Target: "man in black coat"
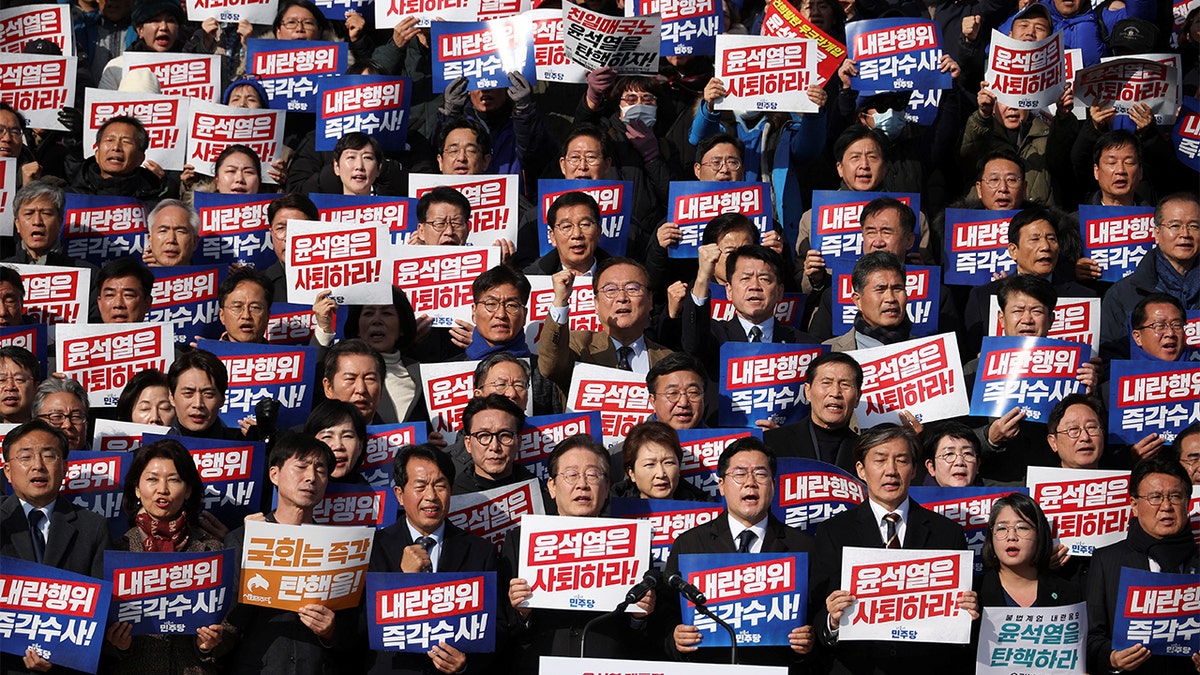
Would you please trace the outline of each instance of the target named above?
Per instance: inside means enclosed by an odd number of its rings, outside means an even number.
[[[402,520],[378,532],[375,538],[369,570],[373,572],[481,572],[497,570],[496,549],[491,543],[446,521],[449,511],[451,487],[455,474],[454,463],[450,456],[428,445],[402,447],[397,454],[393,467],[394,490],[403,510]],[[376,651],[370,656],[371,673],[400,673],[404,674],[486,672],[492,660],[492,654],[466,654],[447,644],[438,644],[427,654]],[[499,614],[504,615],[503,603],[498,601]],[[498,651],[504,642],[497,638]]]
[[[673,545],[664,573],[667,579],[679,572],[679,556],[683,554],[710,553],[763,553],[786,552],[808,553],[814,550],[812,537],[783,523],[770,514],[776,471],[776,458],[769,448],[755,437],[737,439],[724,450],[718,460],[718,485],[726,504],[726,511],[712,520],[680,534]],[[729,649],[698,649],[703,646],[703,637],[697,627],[680,623],[680,605],[675,597],[664,599],[662,607],[663,621],[671,632],[667,639],[667,651],[677,658],[714,663],[729,663]],[[786,665],[795,673],[804,671],[808,662],[805,656],[816,646],[812,626],[796,626],[789,634],[790,649],[781,647],[750,648],[739,651],[739,662],[747,664]]]
[[[966,646],[908,642],[858,641],[838,642],[839,622],[855,601],[849,590],[840,590],[844,547],[888,548],[888,541],[895,538],[892,548],[938,550],[967,550],[964,532],[958,524],[919,505],[908,496],[909,487],[918,473],[920,449],[915,437],[903,427],[888,425],[865,431],[856,446],[858,476],[867,483],[868,500],[861,505],[837,515],[821,524],[817,532],[815,549],[812,556],[810,592],[813,622],[821,643],[831,650],[832,662],[825,673],[857,675],[923,673],[935,663],[942,674],[973,673],[973,652]],[[959,608],[978,618],[976,593],[969,590],[958,597]]]
[[[1089,673],[1127,672],[1150,673],[1157,675],[1193,673],[1200,669],[1200,652],[1193,652],[1190,658],[1178,656],[1152,656],[1146,646],[1139,644],[1118,651],[1112,645],[1121,568],[1196,576],[1200,571],[1200,551],[1193,539],[1187,514],[1191,486],[1187,471],[1176,460],[1159,457],[1140,461],[1133,470],[1130,479],[1130,492],[1134,514],[1126,540],[1095,550],[1087,577],[1087,607],[1088,613],[1087,662]]]
[[[863,371],[855,359],[843,352],[830,352],[813,359],[808,365],[804,387],[805,398],[811,405],[810,415],[797,422],[764,432],[763,442],[779,457],[796,457],[816,460],[835,465],[854,475],[856,462],[854,448],[859,436],[852,426],[853,416],[861,395]]]

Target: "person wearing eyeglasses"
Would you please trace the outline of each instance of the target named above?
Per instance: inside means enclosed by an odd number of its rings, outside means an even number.
[[[1172,446],[1173,455],[1188,472],[1193,486],[1200,485],[1200,422],[1196,422],[1187,427],[1176,436]]]
[[[68,442],[67,450],[86,450],[89,445],[88,429],[89,419],[89,406],[87,393],[79,382],[74,379],[66,378],[50,377],[40,383],[35,392],[32,404],[33,417],[40,419],[62,431]]]
[[[550,241],[554,249],[536,260],[523,270],[526,275],[551,275],[566,269],[576,276],[594,275],[597,263],[608,258],[609,254],[599,247],[601,233],[600,222],[600,208],[594,198],[584,192],[568,192],[557,197],[547,210],[546,219]]]
[[[507,398],[522,411],[526,410],[531,388],[531,369],[528,362],[510,353],[501,351],[487,356],[475,368],[473,397],[482,398],[494,394]],[[460,433],[453,443],[445,447],[445,451],[453,457],[459,475],[475,472],[474,459],[466,447],[466,436]],[[553,391],[558,391],[551,385]],[[558,412],[562,411],[560,406]]]
[[[1200,651],[1178,656],[1152,656],[1148,648],[1141,644],[1118,650],[1113,647],[1113,629],[1116,621],[1119,583],[1122,568],[1156,572],[1193,575],[1200,574],[1200,550],[1193,538],[1188,517],[1188,505],[1192,488],[1187,471],[1174,459],[1154,458],[1139,462],[1133,469],[1128,482],[1133,514],[1126,537],[1123,541],[1095,550],[1088,573],[1086,594],[1088,615],[1087,664],[1089,673],[1137,672],[1156,675],[1193,674],[1200,670]]]
[[[956,421],[948,421],[941,423],[936,423],[927,428],[923,445],[924,465],[928,474],[923,481],[925,486],[956,487],[983,486],[980,476],[980,442],[972,429]]]
[[[1084,394],[1077,393],[1068,395],[1055,405],[1047,419],[1047,442],[1052,450],[1058,457],[1058,463],[1063,469],[1099,469],[1105,453],[1105,431],[1103,421],[1103,409],[1098,400]]]
[[[1155,247],[1146,254],[1133,272],[1109,288],[1102,300],[1100,353],[1107,360],[1129,358],[1129,320],[1133,309],[1140,300],[1152,292],[1164,292],[1178,299],[1186,310],[1200,309],[1200,267],[1197,263],[1200,256],[1200,197],[1194,192],[1180,192],[1161,198],[1155,211],[1154,228]]]
[[[810,535],[788,526],[771,514],[777,471],[777,461],[773,452],[758,438],[748,437],[731,442],[720,455],[717,466],[719,491],[725,503],[725,510],[714,519],[678,534],[663,573],[668,577],[679,572],[679,556],[684,554],[739,553],[809,553],[811,562],[815,542]],[[793,628],[788,636],[790,647],[749,647],[738,651],[740,663],[789,667],[790,672],[798,672],[807,662],[806,656],[816,645],[815,633],[811,624]],[[729,650],[706,648],[699,628],[680,622],[679,603],[667,603],[664,607],[664,621],[672,628],[668,643],[677,658],[714,663],[729,663]]]
[[[218,318],[225,329],[219,339],[223,341],[262,344],[266,342],[266,329],[269,318],[269,311],[274,298],[273,284],[265,275],[251,268],[241,268],[230,274],[218,289]]]
[[[1148,356],[1156,360],[1172,362],[1180,360],[1185,348],[1185,328],[1187,324],[1186,312],[1177,297],[1164,293],[1153,293],[1144,297],[1135,307],[1131,316],[1132,338],[1144,357]]]
[[[464,438],[465,447],[473,462],[473,467],[459,473],[454,481],[454,494],[466,494],[516,484],[536,477],[532,472],[514,462],[520,441],[520,433],[525,421],[525,411],[500,393],[473,398],[467,405],[463,412],[461,433]]]
[[[1028,495],[1015,492],[993,501],[982,551],[982,558],[985,569],[983,576],[976,583],[981,605],[985,607],[1039,607],[1071,605],[1083,601],[1083,591],[1078,585],[1051,572],[1056,551],[1053,532],[1040,506]]]

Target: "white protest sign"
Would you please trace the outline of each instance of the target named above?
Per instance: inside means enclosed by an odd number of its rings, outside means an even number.
[[[192,165],[197,173],[210,176],[215,174],[215,160],[225,148],[234,144],[243,144],[255,151],[263,165],[262,181],[273,182],[266,170],[272,162],[282,157],[284,122],[285,111],[277,110],[240,108],[197,101],[191,101],[187,125],[188,136],[185,163]]]
[[[1011,38],[993,29],[985,79],[987,88],[995,94],[996,100],[1010,107],[1033,111],[1048,107],[1061,97],[1064,86],[1065,76],[1062,32],[1056,33],[1040,41],[1027,42]]]
[[[419,366],[420,375],[432,432],[441,433],[450,444],[454,441],[462,428],[462,413],[468,402],[474,397],[474,371],[481,361],[452,361],[443,363],[424,363]]]
[[[407,16],[417,16],[419,27],[428,27],[431,20],[452,21],[475,21],[480,19],[483,4],[481,0],[376,0],[374,4],[375,8],[375,25],[377,29],[392,28]]]
[[[1091,556],[1096,548],[1125,540],[1130,514],[1130,471],[1076,469],[1030,466],[1027,471],[1026,483],[1031,497],[1041,505],[1054,533],[1056,543],[1067,546],[1072,555]],[[1065,434],[1059,438],[1066,440]]]
[[[65,323],[85,323],[88,316],[88,298],[92,269],[5,263],[20,273],[25,289],[24,307],[26,315],[38,322],[49,326]]]
[[[512,174],[496,175],[451,175],[414,173],[409,175],[409,197],[419,198],[436,187],[451,187],[466,197],[471,206],[471,221],[466,243],[475,246],[491,246],[503,238],[515,243],[517,239],[519,186],[517,176]]]
[[[843,615],[839,625],[839,641],[878,640],[901,642],[938,642],[946,644],[969,644],[972,619],[967,611],[958,607],[958,596],[972,588],[973,555],[972,551],[890,549],[846,547],[843,552],[840,589],[849,590],[856,600]]]
[[[186,0],[187,19],[192,22],[200,23],[209,18],[214,18],[221,22],[236,24],[242,19],[254,24],[271,25],[278,11],[279,0]]]
[[[212,103],[218,102],[221,92],[221,56],[177,53],[135,52],[123,53],[124,77],[137,70],[150,70],[158,80],[161,94],[171,96],[193,98]]]
[[[968,414],[969,410],[965,381],[955,335],[951,332],[939,335],[909,340],[891,345],[850,351],[850,355],[863,366],[864,374],[862,393],[856,412],[861,428],[868,428],[884,422],[899,423],[899,411],[904,410],[913,414],[917,420],[927,423]]]
[[[574,367],[567,400],[567,410],[573,412],[600,411],[602,420],[604,444],[609,447],[624,438],[632,427],[648,418],[653,413],[645,376],[640,373],[590,364],[579,363]]]
[[[637,74],[652,75],[657,73],[661,38],[661,16],[657,14],[647,16],[621,18],[608,16],[572,3],[566,3],[563,7],[563,38],[566,56],[571,61],[590,71],[604,67],[611,67],[621,74]]]
[[[1081,602],[1071,605],[1048,607],[981,607],[981,625],[976,661],[976,675],[1007,675],[1024,670],[1033,669],[1040,675],[1084,675],[1086,663],[1086,641],[1088,630],[1086,603]]]
[[[816,82],[818,55],[816,41],[811,39],[730,35],[718,35],[716,39],[716,76],[723,81],[727,95],[716,103],[716,110],[736,110],[798,112],[818,112],[818,106],[806,95],[808,86]]]
[[[520,557],[518,563],[518,576],[529,583],[532,593],[521,607],[610,612],[623,600],[629,588],[638,583],[649,567],[651,535],[650,522],[642,520],[535,515],[524,515],[520,526]],[[629,611],[638,611],[634,604]]]
[[[59,121],[58,116],[63,107],[74,107],[77,78],[77,62],[75,57],[48,56],[33,54],[0,54],[0,100],[9,104],[23,115],[30,128],[68,131]]]
[[[146,160],[155,162],[165,170],[181,171],[184,166],[185,141],[183,123],[188,117],[188,101],[178,96],[166,96],[158,94],[135,93],[89,88],[85,89],[84,141],[83,145],[85,157],[94,157],[97,148],[94,144],[98,132],[105,122],[116,116],[131,116],[142,122],[149,137],[149,145],[145,154]]]
[[[101,451],[132,451],[142,444],[141,439],[143,434],[166,435],[170,433],[169,426],[123,422],[98,417],[95,421],[91,449]]]
[[[526,341],[531,351],[536,352],[544,330],[544,323],[548,318],[553,299],[553,281],[550,275],[527,275],[531,288],[525,328]],[[595,311],[595,295],[590,276],[576,277],[568,303],[569,313],[568,330],[582,330],[601,331],[603,327]]]
[[[0,9],[0,52],[13,53],[20,53],[28,42],[41,39],[48,40],[60,48],[62,54],[69,57],[75,54],[71,13],[72,6],[65,4],[51,4],[24,5]]]
[[[1118,114],[1128,114],[1134,104],[1147,104],[1154,114],[1158,124],[1170,125],[1174,123],[1177,109],[1180,104],[1180,72],[1177,68],[1144,58],[1119,58],[1085,68],[1075,73],[1073,93],[1084,105],[1111,105]]]
[[[532,25],[531,32],[533,36],[537,79],[541,81],[555,82],[586,83],[587,69],[567,59],[563,38],[563,13],[558,9],[535,9],[522,14]]]
[[[508,532],[519,524],[525,514],[543,515],[545,511],[540,483],[536,478],[517,483],[477,492],[452,495],[447,520],[462,529],[482,537],[499,547]]]
[[[286,267],[288,302],[311,305],[322,291],[330,290],[338,304],[391,304],[391,279],[390,234],[387,226],[381,223],[355,224],[351,223],[339,224],[315,221],[289,220],[287,224]]]
[[[1045,337],[1055,339],[1070,341],[1090,345],[1093,354],[1098,353],[1100,344],[1100,298],[1078,298],[1064,297],[1059,298],[1054,310],[1054,321]],[[988,316],[996,318],[987,323],[988,336],[1002,335],[1002,324],[999,318],[999,307],[997,295],[990,295]]]
[[[58,369],[69,377],[77,380],[89,394],[89,405],[96,407],[114,407],[132,376],[144,370],[153,369],[166,373],[174,359],[174,329],[171,323],[119,323],[115,324],[65,324],[57,326],[56,356]]]
[[[473,313],[472,283],[479,274],[500,264],[500,249],[496,247],[403,245],[391,248],[395,261],[392,283],[405,291],[417,315],[427,314],[433,318],[433,326],[439,328],[452,327],[456,318],[471,322]]]

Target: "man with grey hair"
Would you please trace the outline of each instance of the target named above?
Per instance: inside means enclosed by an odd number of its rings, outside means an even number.
[[[97,269],[94,265],[68,256],[62,251],[60,239],[65,207],[65,194],[61,188],[42,181],[33,181],[18,190],[13,200],[14,228],[20,241],[16,253],[2,262],[69,267],[85,267],[93,270]]]
[[[147,202],[178,196],[178,181],[165,180],[162,168],[152,162],[146,162],[146,154],[149,144],[149,137],[143,124],[135,117],[120,115],[107,120],[97,132],[95,155],[86,159],[71,175],[69,191],[80,194],[105,195],[132,197]]]
[[[531,382],[531,370],[527,361],[517,357],[508,352],[496,352],[482,360],[476,368],[474,375],[474,397],[480,397],[492,394],[499,394],[509,399],[522,410],[526,410]],[[474,461],[465,446],[465,437],[460,434],[453,444],[444,449],[454,458],[457,475],[474,470]]]
[[[33,406],[33,416],[38,418],[61,430],[67,438],[69,451],[88,449],[88,434],[89,409],[87,392],[77,380],[69,378],[52,376],[43,381],[38,387],[34,395]]]
[[[188,265],[192,264],[192,257],[198,245],[199,229],[199,214],[180,200],[167,199],[159,202],[147,216],[148,237],[143,260],[148,267],[168,267]]]

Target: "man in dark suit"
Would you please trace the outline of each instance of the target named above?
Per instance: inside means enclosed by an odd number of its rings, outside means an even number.
[[[673,545],[664,573],[667,578],[679,572],[679,555],[684,554],[709,553],[812,552],[813,538],[783,523],[770,514],[776,471],[776,458],[769,448],[756,438],[746,437],[729,444],[718,459],[718,486],[726,504],[726,511],[712,520],[680,534]],[[662,605],[665,622],[672,629],[668,641],[668,651],[683,659],[717,663],[729,663],[729,651],[725,649],[697,650],[703,646],[702,635],[697,627],[680,623],[679,604],[674,597]],[[794,671],[802,670],[806,660],[803,656],[811,652],[816,642],[812,626],[798,626],[789,633],[791,649],[776,647],[750,648],[739,652],[739,661],[746,664],[787,665]]]
[[[469,572],[497,570],[496,548],[490,543],[445,521],[449,512],[451,489],[455,476],[454,461],[446,454],[429,445],[409,446],[399,449],[393,466],[394,492],[403,509],[403,519],[376,534],[369,570],[373,572]],[[436,673],[487,672],[492,655],[479,654],[467,655],[447,643],[434,646],[427,655],[381,651],[373,653],[371,673]]]
[[[682,339],[683,350],[696,355],[704,361],[714,379],[717,372],[720,345],[726,342],[796,343],[818,344],[820,340],[782,323],[774,317],[775,308],[782,297],[784,289],[782,257],[773,250],[761,245],[742,246],[725,257],[725,287],[735,315],[729,320],[712,320],[711,315],[711,299],[709,295],[709,283],[714,278],[716,265],[723,252],[718,244],[706,244],[699,249],[699,267],[690,296],[690,303],[686,297],[681,305]]]
[[[810,415],[798,422],[764,432],[764,441],[779,457],[797,457],[817,460],[836,465],[853,474],[856,470],[854,448],[859,436],[851,423],[861,395],[863,372],[861,367],[853,357],[841,352],[830,352],[813,359],[807,368],[804,389],[805,398],[811,405]]]
[[[1140,461],[1130,475],[1130,491],[1134,515],[1126,539],[1095,551],[1087,578],[1087,606],[1088,614],[1087,659],[1088,670],[1093,673],[1122,672],[1152,673],[1158,675],[1193,673],[1200,669],[1200,653],[1191,653],[1190,658],[1175,656],[1152,656],[1146,646],[1139,644],[1120,650],[1113,648],[1113,634],[1121,568],[1197,576],[1200,571],[1200,551],[1192,537],[1187,513],[1191,486],[1187,471],[1176,460],[1159,457]]]
[[[63,432],[40,419],[36,418],[9,431],[3,441],[4,474],[14,493],[0,501],[0,555],[22,559],[97,578],[103,578],[103,553],[109,544],[107,523],[102,516],[78,506],[59,494],[66,471],[68,442]],[[3,672],[25,672],[29,670],[44,670],[51,665],[31,648],[24,656],[23,664],[14,657],[4,656]]]
[[[856,600],[848,590],[840,590],[843,549],[847,547],[967,550],[964,532],[958,524],[921,506],[907,496],[909,487],[917,475],[920,450],[916,438],[905,428],[887,424],[864,432],[856,445],[858,476],[867,483],[868,500],[861,505],[837,515],[821,524],[817,531],[815,549],[811,558],[810,592],[813,622],[821,643],[831,650],[830,673],[860,675],[917,673],[936,667],[943,673],[973,673],[973,653],[967,646],[873,641],[838,642],[839,621]],[[969,591],[958,596],[959,608],[978,618],[976,593]]]

